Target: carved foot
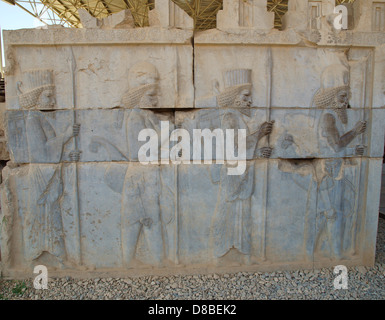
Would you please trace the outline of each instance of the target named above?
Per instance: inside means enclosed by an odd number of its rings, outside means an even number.
[[[248,265],[252,265],[251,256],[249,255],[244,255],[243,260],[244,260],[244,264],[250,266]]]

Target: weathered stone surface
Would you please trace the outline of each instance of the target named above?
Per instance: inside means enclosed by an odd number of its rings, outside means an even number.
[[[344,265],[372,265],[374,261],[384,137],[385,99],[384,67],[385,34],[377,30],[382,22],[372,15],[382,8],[382,1],[359,3],[350,8],[354,21],[347,30],[334,30],[334,1],[291,1],[283,32],[272,28],[272,15],[266,11],[266,1],[225,1],[223,11],[218,13],[218,29],[192,34],[190,18],[170,1],[159,0],[150,16],[150,28],[106,29],[99,25],[87,30],[46,29],[5,32],[7,68],[7,110],[4,119],[11,160],[4,169],[1,187],[1,270],[8,277],[21,276],[39,263],[48,266],[51,275],[142,274],[164,273],[221,272]],[[109,18],[111,28],[124,19],[123,14]],[[369,29],[363,26],[364,20],[371,21]]]
[[[225,266],[282,263],[310,263],[315,257],[334,261],[359,259],[359,254],[363,254],[360,242],[355,241],[368,236],[368,230],[356,229],[365,218],[366,204],[364,200],[365,188],[358,188],[360,172],[363,176],[369,161],[357,158],[350,160],[261,160],[247,162],[247,172],[240,176],[228,176],[227,165],[216,165],[144,166],[138,163],[62,164],[53,165],[33,164],[6,170],[3,191],[3,201],[11,185],[19,196],[11,203],[18,208],[19,214],[8,227],[2,231],[3,237],[12,236],[15,245],[24,248],[12,257],[27,268],[29,262],[46,264],[50,267],[79,267],[80,261],[84,267],[94,269],[112,268],[121,269],[136,267],[147,268],[164,262],[170,269],[176,267],[175,261],[195,268],[203,264]],[[78,171],[79,213],[74,212],[74,196],[73,187],[75,165]],[[352,256],[356,245],[358,257]],[[52,255],[39,255],[45,250]],[[44,219],[50,211],[52,219]],[[9,204],[4,206],[6,212],[11,208]],[[330,225],[325,226],[326,218]],[[52,181],[48,185],[43,181]],[[338,228],[345,228],[344,233]]]
[[[235,44],[231,46],[219,45],[214,41],[210,46],[206,41],[203,45],[195,40],[195,76],[196,98],[195,106],[199,108],[217,107],[214,96],[226,90],[225,77],[226,71],[234,69],[251,69],[250,79],[251,83],[252,106],[259,107],[266,107],[267,95],[269,87],[267,74],[272,68],[272,83],[271,88],[272,94],[271,107],[286,107],[290,108],[297,107],[309,108],[313,106],[313,97],[322,85],[322,75],[327,68],[332,69],[338,65],[347,67],[349,75],[348,84],[351,90],[350,104],[352,108],[360,108],[365,104],[369,103],[370,91],[372,86],[371,77],[374,71],[371,67],[373,60],[373,51],[353,48],[345,55],[345,49],[338,50],[326,48],[319,49],[313,48],[299,48],[294,46],[274,48],[256,45],[243,46]],[[296,81],[288,82],[286,75],[295,76]],[[271,62],[267,64],[269,52],[271,52]],[[382,59],[378,58],[378,64],[382,68]],[[364,73],[366,81],[363,85],[362,73]],[[214,64],[217,68],[211,68]]]
[[[169,28],[172,27],[184,29],[193,30],[194,28],[194,22],[192,18],[183,10],[171,0],[155,0],[155,8],[149,12],[149,22],[150,26],[155,27]]]
[[[5,136],[5,123],[4,119],[5,109],[5,103],[0,103],[0,160],[9,160],[9,155],[7,143],[7,140]]]
[[[150,128],[156,130],[159,138],[157,144],[159,157],[162,140],[161,134],[167,141],[173,127],[173,114],[169,112],[164,113],[138,109],[125,109],[101,110],[76,110],[77,121],[81,124],[79,136],[79,147],[81,151],[81,162],[138,161],[138,152],[143,143],[136,139],[142,130]],[[9,131],[19,131],[19,135],[9,135],[8,139],[10,147],[12,161],[16,163],[57,163],[63,161],[70,161],[70,154],[73,149],[73,141],[67,141],[61,153],[63,139],[71,132],[73,120],[73,111],[65,110],[48,113],[30,110],[32,111],[8,111],[6,115]],[[167,122],[169,128],[168,132],[161,133],[161,121]],[[47,144],[45,148],[41,139],[37,140],[38,136],[45,136]],[[158,158],[154,156],[152,161],[158,161]]]
[[[330,158],[353,157],[358,156],[357,149],[360,145],[365,146],[364,154],[373,157],[381,157],[383,152],[384,128],[382,124],[385,113],[383,109],[373,110],[371,117],[366,109],[347,109],[347,123],[343,124],[339,119],[337,113],[331,109],[319,110],[299,108],[291,109],[289,114],[285,108],[271,110],[272,129],[269,140],[272,147],[271,158]],[[225,117],[234,119],[235,124],[232,128],[245,129],[247,137],[246,150],[247,159],[256,159],[260,157],[263,148],[267,146],[266,138],[263,133],[266,129],[267,121],[266,109],[254,108],[212,108],[183,112],[177,112],[175,122],[188,131],[193,142],[194,130],[202,130],[198,134],[204,136],[203,130],[208,129],[207,137],[201,145],[201,152],[197,151],[194,157],[194,146],[191,147],[189,159],[199,160],[204,158],[205,142],[209,143],[210,136],[215,136],[214,130],[219,127],[224,132],[223,140],[226,141],[226,131],[229,127],[226,122]],[[223,157],[216,157],[216,153],[219,138],[213,138],[212,153],[205,159],[223,159]],[[359,133],[363,128],[362,118],[372,124],[370,135]]]
[[[29,268],[30,263],[40,261],[50,267],[71,268],[75,270],[82,265],[91,268],[121,268],[131,263],[135,257],[135,249],[145,262],[160,263],[166,258],[166,252],[163,252],[163,242],[174,239],[173,228],[168,225],[175,221],[174,216],[175,177],[174,168],[154,166],[148,167],[133,163],[89,164],[30,164],[4,172],[4,194],[13,193],[8,188],[11,184],[18,196],[10,204],[3,203],[6,216],[12,205],[18,208],[19,215],[2,228],[3,241],[6,237],[13,237],[14,245],[20,247],[21,251],[9,258],[20,261],[20,265]],[[164,246],[167,250],[167,258],[175,255],[174,248],[166,242]],[[78,195],[74,194],[75,172],[77,170],[78,180],[77,189]],[[162,194],[153,190],[153,185],[164,186]],[[163,232],[167,229],[169,233],[163,237]],[[136,228],[143,223],[146,228]],[[76,209],[73,204],[78,201]],[[8,262],[7,255],[3,261]],[[145,247],[142,251],[138,246]]]
[[[220,10],[217,15],[217,27],[219,30],[230,31],[242,28],[247,28],[266,31],[271,30],[274,26],[274,13],[270,12],[267,12],[267,0],[253,0],[239,1],[225,0],[223,6],[223,10]]]
[[[146,61],[154,66],[157,70],[159,78],[159,108],[192,108],[194,95],[192,80],[192,47],[190,41],[193,32],[179,29],[170,30],[159,28],[139,28],[123,30],[74,29],[6,31],[6,50],[12,50],[15,61],[8,62],[18,67],[7,78],[7,109],[19,109],[17,83],[24,80],[23,75],[26,71],[39,68],[52,70],[56,88],[56,109],[73,109],[74,94],[77,108],[84,109],[112,108],[121,106],[121,99],[129,88],[129,81],[130,69],[142,61]],[[74,93],[72,82],[73,76],[76,82]],[[29,59],[33,55],[35,59]]]

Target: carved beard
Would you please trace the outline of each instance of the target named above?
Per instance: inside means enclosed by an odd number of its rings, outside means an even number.
[[[249,108],[251,106],[251,102],[250,100],[246,100],[246,101],[242,99],[241,100],[241,96],[239,96],[235,99],[234,103],[235,107],[240,108]]]
[[[157,97],[151,96],[145,94],[141,99],[139,104],[140,108],[156,108],[158,104],[158,100]]]
[[[336,113],[343,124],[347,124],[348,120],[347,110],[347,106],[346,103],[341,103],[335,100],[334,100],[332,104],[332,107],[333,109]]]

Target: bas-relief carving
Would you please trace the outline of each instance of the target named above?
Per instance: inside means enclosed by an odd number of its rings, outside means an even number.
[[[127,169],[122,182],[110,179],[109,168],[106,173],[106,182],[110,184],[112,189],[122,194],[121,213],[122,254],[124,267],[132,267],[140,234],[145,238],[154,266],[162,266],[165,258],[164,238],[167,233],[162,231],[173,219],[174,213],[168,209],[161,210],[160,199],[171,198],[173,193],[167,188],[167,184],[161,183],[159,166],[134,171]],[[218,261],[232,249],[237,249],[244,257],[244,263],[251,264],[251,199],[254,188],[254,165],[249,163],[245,172],[242,176],[228,176],[224,165],[218,177],[213,176],[213,182],[220,185],[211,231],[210,240],[212,246],[212,257]],[[132,110],[124,120],[127,136],[128,150],[139,150],[130,144],[136,137],[129,137],[129,133],[140,130],[131,130],[135,127],[159,129],[159,120],[153,111],[145,110],[145,116],[140,108],[157,107],[157,80],[159,76],[155,67],[147,63],[140,63],[129,72],[130,88],[122,100],[125,107]],[[225,81],[226,89],[218,94],[218,103],[222,110],[220,128],[225,129],[248,128],[242,117],[250,117],[250,70],[234,70],[226,73]],[[39,256],[42,251],[47,251],[61,259],[64,255],[62,229],[60,222],[60,208],[58,204],[62,195],[62,183],[61,170],[55,170],[45,191],[36,188],[35,198],[43,193],[50,199],[50,203],[44,203],[40,217],[49,212],[55,212],[53,222],[49,222],[50,232],[54,232],[48,239],[55,239],[55,234],[59,235],[55,241],[56,247],[46,243],[48,231],[42,230],[42,239],[32,240],[37,243],[37,248],[31,247]],[[20,104],[28,108],[38,105],[42,108],[51,108],[54,103],[51,92],[53,88],[49,73],[34,72],[29,77],[35,79],[29,83],[44,83],[32,88],[28,88],[24,94],[20,91]],[[32,128],[31,135],[44,130],[39,140],[43,136],[52,139],[56,136],[54,130],[44,118],[35,117],[27,118],[27,129]],[[265,124],[248,136],[248,142],[253,141],[252,155],[254,154],[259,141],[263,137],[271,133],[273,122]],[[47,185],[41,178],[40,168],[31,166],[31,185]],[[286,146],[294,142],[293,136],[287,135],[284,141]],[[31,222],[26,218],[26,226],[36,225],[35,220]],[[347,99],[341,99],[342,108],[347,106]],[[152,190],[154,185],[163,186],[157,191]],[[59,155],[59,163],[61,154],[58,149],[52,154]],[[154,200],[150,202],[143,201],[142,197]],[[31,194],[32,202],[40,204]],[[41,156],[48,158],[47,154],[42,151]],[[47,87],[48,93],[40,97]],[[269,157],[272,149],[264,156]],[[34,98],[28,99],[28,92]],[[315,99],[318,107],[320,99]],[[25,227],[25,235],[30,230]],[[129,155],[125,160],[132,160]],[[68,140],[73,136],[67,135]],[[62,147],[59,142],[56,146]],[[329,233],[325,234],[330,238]],[[215,115],[217,110],[213,110]]]
[[[362,160],[357,164],[354,160],[332,159],[314,160],[316,161],[299,160],[298,163],[284,160],[280,163],[279,169],[285,172],[292,172],[293,180],[298,181],[298,174],[303,176],[311,174],[316,182],[317,201],[316,208],[317,216],[309,218],[310,210],[305,213],[305,219],[313,222],[316,229],[315,239],[309,235],[306,239],[312,239],[313,243],[306,243],[306,250],[308,259],[323,253],[326,257],[337,260],[348,259],[352,252],[356,253],[355,245],[357,225],[357,206],[359,185],[361,172]],[[321,87],[314,97],[314,102],[316,107],[324,110],[318,123],[318,139],[320,146],[320,150],[328,147],[338,156],[343,157],[349,154],[346,148],[356,137],[365,133],[366,129],[366,121],[360,121],[349,131],[345,130],[348,122],[348,113],[350,89],[349,84],[349,69],[340,63],[326,68],[321,77]],[[360,156],[364,154],[366,146],[358,144],[350,154]],[[287,134],[282,143],[285,148],[295,143],[295,138]],[[345,168],[349,164],[355,167],[354,172],[349,174]],[[312,185],[308,186],[307,193],[311,192]]]
[[[222,30],[228,30],[235,31],[238,29],[247,28],[259,30],[270,31],[274,26],[274,12],[267,12],[267,1],[255,0],[225,0],[223,6],[223,10],[218,11],[217,16],[217,29]]]
[[[145,239],[152,264],[158,267],[162,267],[167,255],[173,257],[169,244],[175,233],[167,226],[174,220],[175,210],[174,200],[176,191],[172,177],[162,175],[162,167],[157,165],[141,165],[133,168],[127,167],[126,172],[122,172],[122,167],[117,167],[112,164],[107,170],[105,176],[106,182],[110,188],[121,194],[121,240],[123,265],[126,269],[134,266],[139,237],[143,235]],[[126,132],[128,155],[124,158],[128,161],[137,160],[140,145],[137,138],[139,132],[143,129],[151,129],[157,131],[160,137],[160,120],[154,112],[149,110],[140,110],[140,108],[158,108],[158,86],[159,74],[155,67],[147,62],[140,62],[131,68],[128,76],[129,80],[129,88],[122,100],[122,105],[130,111],[121,124]],[[99,138],[95,137],[93,144],[98,143]],[[108,141],[103,145],[113,146]],[[93,149],[97,152],[94,144]],[[166,183],[162,182],[166,178]]]
[[[348,61],[344,53],[340,58],[340,63],[333,64],[325,68],[321,75],[321,86],[313,96],[309,116],[299,111],[282,114],[278,111],[273,112],[279,129],[274,137],[277,144],[276,153],[278,157],[290,158],[313,157],[334,157],[361,156],[370,151],[365,144],[364,134],[368,125],[366,120],[368,77],[368,56],[361,57],[362,53],[356,52],[361,56],[356,60]],[[354,72],[354,88],[351,87],[351,72]],[[354,90],[354,108],[351,107],[352,90]],[[365,73],[359,84],[357,78],[362,77],[361,72]]]
[[[212,223],[212,228],[210,237],[212,242],[213,258],[216,259],[216,264],[220,265],[220,258],[227,254],[233,248],[238,250],[243,256],[243,261],[246,265],[251,263],[251,230],[252,226],[251,207],[251,199],[254,189],[254,163],[248,163],[244,174],[237,176],[232,176],[228,175],[226,165],[222,165],[218,178],[214,175],[213,183],[219,183],[219,190],[217,198],[217,203]]]
[[[360,121],[350,131],[346,131],[345,127],[348,121],[347,114],[347,110],[349,106],[349,97],[350,93],[349,82],[349,72],[348,68],[342,65],[330,65],[323,73],[321,79],[321,88],[315,95],[314,100],[316,107],[325,110],[321,118],[318,129],[320,137],[326,138],[328,146],[332,148],[337,154],[342,151],[358,136],[366,132],[366,121]],[[354,151],[356,155],[363,155],[365,148],[363,145],[357,145]],[[321,139],[319,141],[322,147],[323,140]]]
[[[254,163],[247,161],[245,173],[238,175],[229,175],[227,168],[229,164],[223,165],[219,173],[212,173],[213,182],[219,184],[219,190],[217,198],[217,203],[212,223],[212,231],[211,236],[213,257],[219,265],[219,259],[234,248],[244,255],[244,263],[251,264],[251,230],[252,225],[251,208],[251,199],[254,189],[255,170]],[[261,138],[270,134],[272,129],[272,124],[268,123],[264,123],[258,131],[253,134],[247,136],[247,144],[252,145],[251,150],[253,157],[257,149],[258,142]],[[224,113],[222,121],[221,129],[234,129],[236,133],[239,129],[240,112],[228,112]],[[262,151],[258,150],[263,157],[270,158],[272,148],[264,148]],[[238,144],[235,142],[235,151],[237,154]],[[235,141],[239,141],[236,136]]]
[[[338,158],[348,156],[347,149],[357,138],[365,133],[367,124],[364,116],[352,129],[348,130],[349,82],[349,69],[343,65],[331,65],[322,73],[320,90],[315,94],[314,100],[317,124],[309,122],[309,130],[316,130],[316,140],[321,146],[319,150],[328,149],[337,159],[297,160],[265,160],[247,161],[246,171],[241,176],[231,176],[227,174],[228,163],[220,166],[212,165],[205,172],[210,181],[211,209],[204,208],[198,215],[203,219],[209,232],[200,239],[208,248],[206,263],[213,260],[219,265],[228,263],[226,257],[230,251],[237,252],[237,260],[243,264],[252,264],[258,258],[265,258],[263,253],[259,256],[253,252],[256,232],[259,237],[269,232],[262,218],[257,225],[253,216],[256,197],[261,204],[259,209],[268,213],[269,166],[263,168],[256,162],[278,163],[278,169],[302,189],[304,195],[315,194],[316,201],[304,209],[305,228],[304,247],[308,261],[326,258],[339,260],[349,259],[357,252],[359,191],[361,184],[362,158],[349,160]],[[128,75],[129,88],[122,99],[121,109],[113,110],[115,120],[107,119],[106,131],[113,127],[124,134],[115,141],[111,137],[95,134],[87,144],[90,151],[96,154],[105,148],[112,157],[104,173],[104,184],[120,196],[120,231],[121,259],[123,269],[145,265],[159,267],[167,265],[167,260],[178,264],[180,247],[190,247],[181,231],[189,227],[183,224],[192,217],[179,219],[179,203],[179,181],[178,166],[144,165],[137,163],[137,154],[141,144],[137,140],[137,133],[142,129],[153,129],[160,137],[160,123],[161,115],[153,110],[159,107],[158,70],[146,61],[132,66]],[[25,258],[31,262],[46,252],[55,257],[62,264],[66,264],[67,256],[62,219],[65,188],[63,174],[64,148],[71,138],[78,135],[80,129],[78,125],[72,125],[72,117],[62,118],[59,128],[52,120],[57,113],[47,114],[39,110],[53,108],[55,91],[51,72],[43,70],[26,73],[22,84],[18,85],[20,105],[25,109],[38,109],[11,115],[17,119],[8,127],[23,130],[27,138],[27,144],[14,139],[17,146],[27,147],[28,159],[28,179],[27,201],[23,224],[23,236],[29,243],[25,245]],[[252,107],[250,69],[234,69],[225,73],[225,87],[222,91],[214,81],[214,95],[198,102],[199,106],[212,108],[192,111],[193,119],[179,115],[180,122],[177,127],[198,128],[247,129],[248,159],[259,157],[270,158],[273,150],[270,145],[274,122],[264,112]],[[288,128],[283,127],[277,143],[271,146],[284,150],[303,147],[299,138]],[[355,147],[351,155],[362,156],[366,148],[362,142]],[[199,174],[189,181],[192,195],[199,179]],[[268,147],[260,148],[259,144],[262,137],[267,137]],[[11,209],[12,191],[3,199]],[[54,164],[46,167],[35,163],[42,160]],[[82,190],[85,203],[93,197]],[[6,180],[5,189],[11,190],[10,180]],[[192,243],[189,251],[184,251],[187,255],[196,249]],[[191,225],[192,232],[196,232],[197,226]],[[115,159],[129,163],[113,163]],[[276,193],[287,191],[277,188]],[[268,118],[267,122],[259,121]],[[256,177],[264,176],[265,180]]]
[[[157,165],[150,165],[142,167],[127,168],[125,175],[118,180],[113,182],[113,188],[117,189],[116,183],[122,184],[121,195],[121,232],[123,267],[128,268],[135,266],[135,261],[139,238],[142,234],[146,243],[149,257],[146,257],[150,264],[158,267],[162,267],[167,257],[174,261],[172,249],[175,231],[169,229],[175,226],[168,226],[173,222],[175,214],[174,203],[175,194],[174,185],[174,177]],[[106,178],[109,178],[110,172],[113,168],[113,164],[106,172]],[[124,182],[117,182],[122,179]]]
[[[304,246],[307,260],[310,261],[314,258],[318,260],[328,258],[333,260],[350,259],[356,254],[356,241],[358,234],[357,224],[359,212],[358,213],[359,189],[360,163],[355,159],[318,159],[314,160],[281,160],[278,166],[279,170],[288,174],[296,185],[300,186],[307,194],[307,198],[310,198],[312,194],[316,193],[316,203],[312,206],[307,206],[304,215],[306,226],[306,232],[304,240]],[[307,175],[312,177],[310,184],[306,182]]]
[[[224,72],[224,80],[225,86],[223,90],[220,90],[218,81],[213,80],[215,96],[199,99],[198,106],[207,107],[211,107],[214,100],[216,107],[212,110],[197,111],[193,121],[186,121],[186,124],[181,124],[191,132],[192,128],[199,129],[210,129],[219,128],[225,131],[227,129],[234,129],[235,133],[240,129],[245,129],[247,136],[246,141],[247,155],[246,159],[253,159],[257,157],[270,158],[273,149],[269,146],[267,147],[257,148],[259,141],[264,137],[271,134],[274,123],[274,121],[267,121],[258,126],[258,115],[251,108],[252,104],[251,87],[251,69],[236,69]],[[239,141],[236,137],[234,141]]]
[[[9,76],[13,75],[17,66],[17,61],[15,58],[15,53],[13,47],[9,46],[5,51],[6,58],[7,60],[7,64],[4,71],[5,71],[5,75]]]
[[[89,140],[84,141],[89,143],[89,150],[95,154],[101,151],[101,147],[107,150],[109,157],[108,161],[138,161],[138,154],[143,142],[138,141],[138,137],[140,132],[145,129],[154,130],[160,138],[158,141],[159,148],[163,142],[161,140],[163,136],[168,139],[169,131],[162,135],[161,128],[161,121],[169,121],[171,130],[173,126],[173,117],[168,112],[158,113],[152,109],[159,109],[159,75],[157,69],[151,64],[147,62],[139,62],[130,69],[128,76],[129,88],[124,95],[121,103],[122,109],[114,110],[112,115],[113,119],[107,126],[106,134],[110,131],[116,133],[112,136],[116,141],[106,136],[94,135]],[[158,162],[158,155],[153,154],[149,161]],[[120,138],[124,135],[125,139]],[[91,129],[92,133],[95,130]]]
[[[24,80],[18,83],[19,102],[23,109],[27,110],[24,116],[29,158],[28,189],[27,209],[24,213],[23,226],[23,232],[25,259],[31,263],[38,258],[45,252],[55,256],[62,266],[66,261],[66,254],[64,246],[62,219],[62,212],[60,206],[63,195],[63,172],[62,161],[63,149],[72,137],[79,134],[80,125],[68,125],[68,129],[64,132],[56,132],[47,117],[42,111],[54,109],[55,104],[54,91],[55,87],[51,70],[32,70],[24,73]],[[45,170],[38,163],[47,162],[53,163],[50,170]]]
[[[2,261],[6,267],[11,265],[12,259],[12,251],[11,247],[12,237],[14,225],[14,213],[16,208],[15,203],[15,196],[12,192],[13,186],[10,178],[9,180],[10,169],[7,165],[2,171],[2,181],[0,189],[1,195],[1,221],[0,225],[1,253]]]
[[[149,12],[149,25],[152,27],[160,27],[167,28],[171,27],[178,28],[194,30],[194,22],[192,18],[182,9],[171,0],[155,0],[155,8]]]

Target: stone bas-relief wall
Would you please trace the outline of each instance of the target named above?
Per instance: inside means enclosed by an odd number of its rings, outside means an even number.
[[[304,8],[301,1],[290,9],[299,8],[294,20],[287,22],[293,27],[283,31],[273,30],[271,16],[252,1],[237,7],[241,15],[226,29],[223,22],[235,15],[225,4],[218,29],[193,35],[190,23],[173,28],[170,22],[179,20],[169,15],[176,10],[156,11],[152,13],[156,26],[148,28],[67,30],[61,29],[6,31],[5,36],[7,59],[7,110],[4,116],[11,161],[4,169],[1,190],[1,261],[3,275],[10,277],[21,277],[31,273],[34,265],[45,264],[51,273],[60,276],[71,274],[79,276],[161,274],[266,270],[345,265],[370,265],[374,263],[384,139],[385,99],[384,64],[385,36],[383,32],[355,30],[337,32],[323,23],[316,33],[294,25]],[[233,164],[226,153],[217,153],[221,139],[237,154],[242,147],[239,129],[244,131],[246,160]],[[194,139],[194,131],[222,129],[225,135]],[[154,148],[145,165],[139,161],[140,149],[152,140]],[[142,129],[150,129],[151,137],[138,138]],[[227,140],[227,130],[235,130],[233,141]],[[187,151],[179,142],[189,138]],[[209,145],[213,149],[209,155],[203,160]],[[238,175],[230,175],[238,165]],[[193,141],[204,142],[199,148]],[[264,16],[257,24],[254,18]]]

